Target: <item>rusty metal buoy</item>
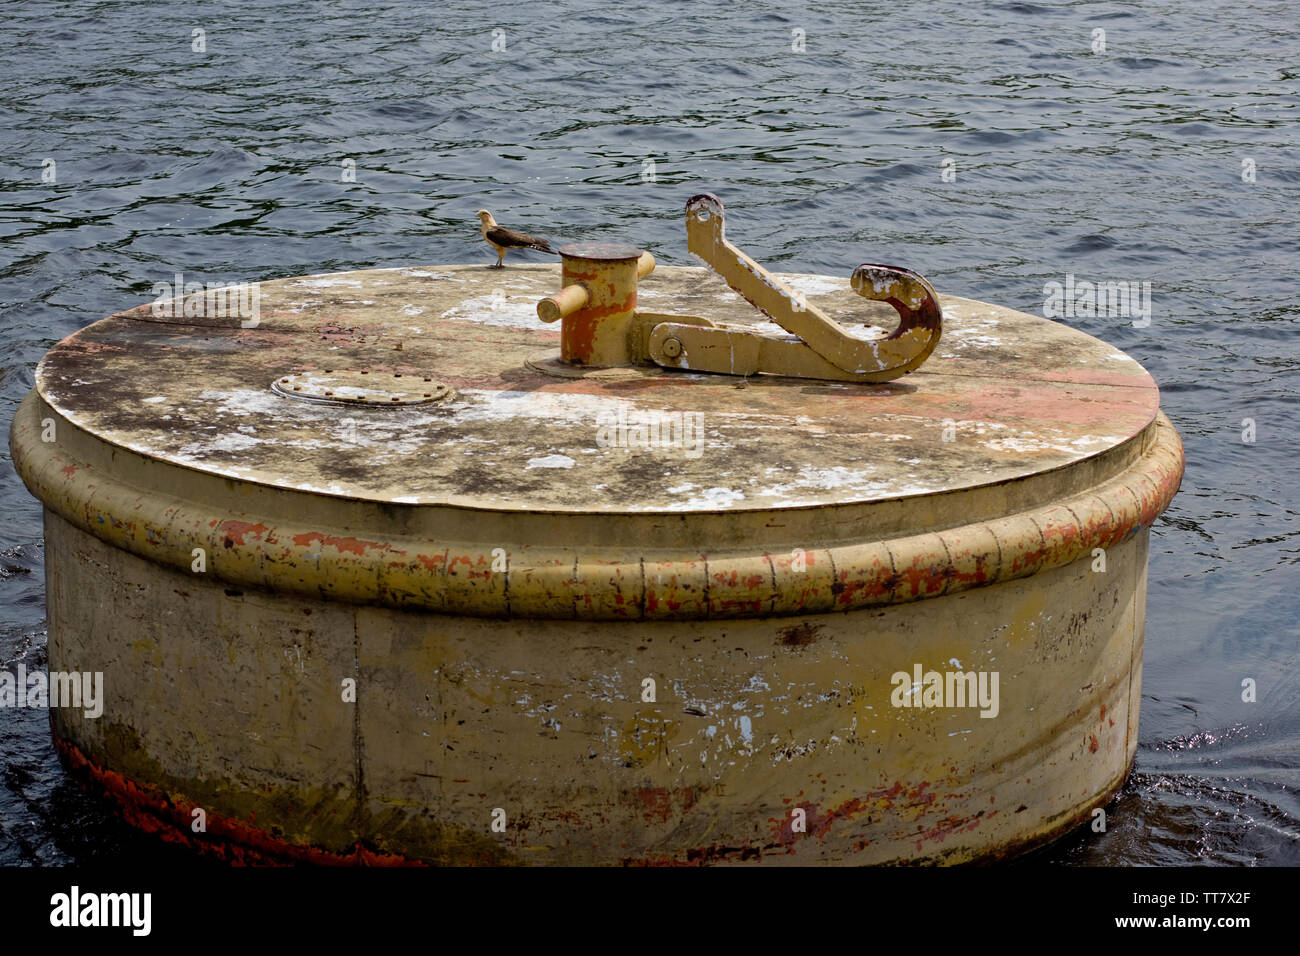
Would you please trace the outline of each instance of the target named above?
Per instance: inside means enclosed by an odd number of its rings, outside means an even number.
[[[772,274],[726,239],[721,202],[702,195],[686,205],[688,246],[709,268],[662,267],[635,246],[574,244],[556,266],[442,266],[372,270],[260,283],[257,316],[131,309],[76,332],[49,351],[12,426],[13,462],[46,511],[50,670],[103,672],[103,714],[53,709],[52,728],[64,761],[119,802],[130,821],[230,858],[365,863],[891,863],[990,860],[1034,846],[1082,822],[1123,783],[1136,750],[1149,527],[1179,488],[1184,453],[1149,374],[1116,348],[1047,319],[939,293],[914,271],[866,263],[845,277]]]

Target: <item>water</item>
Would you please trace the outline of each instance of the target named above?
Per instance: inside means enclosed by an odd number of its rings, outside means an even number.
[[[728,203],[730,233],[768,267],[843,275],[862,260],[910,265],[943,290],[1042,314],[1044,282],[1065,278],[1151,281],[1154,317],[1144,330],[1121,318],[1073,318],[1068,322],[1126,350],[1153,372],[1188,451],[1183,491],[1153,528],[1140,745],[1134,777],[1110,809],[1107,833],[1072,835],[1034,858],[1072,864],[1300,864],[1300,521],[1296,516],[1297,310],[1300,186],[1296,130],[1300,60],[1294,4],[1244,0],[1192,4],[1064,3],[573,3],[83,3],[6,2],[0,22],[0,178],[0,402],[5,430],[42,354],[61,337],[100,317],[149,299],[154,281],[231,282],[373,266],[491,261],[473,212],[486,204],[506,223],[561,238],[624,240],[652,250],[664,264],[686,264],[681,208],[691,193],[714,190]],[[51,747],[44,713],[0,711],[0,863],[56,864],[146,855],[186,859],[119,825],[65,776]],[[40,510],[7,464],[0,475],[0,665],[45,663]],[[1242,679],[1258,680],[1258,702],[1241,701]],[[341,182],[341,160],[356,161],[356,183]],[[1256,421],[1256,442],[1242,443],[1242,419]],[[205,30],[206,53],[192,52],[192,30]],[[54,159],[57,182],[42,183],[43,160]],[[1243,160],[1255,161],[1256,183],[1242,182]],[[1095,29],[1105,30],[1106,52],[1093,53]],[[793,52],[794,30],[804,30],[806,52]]]

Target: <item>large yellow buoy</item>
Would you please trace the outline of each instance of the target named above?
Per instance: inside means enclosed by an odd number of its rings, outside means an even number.
[[[714,268],[663,268],[635,247],[578,244],[555,266],[428,266],[286,279],[143,306],[94,323],[51,349],[15,419],[10,443],[21,477],[45,505],[50,671],[103,673],[103,713],[52,709],[53,734],[67,763],[112,794],[132,822],[239,860],[464,863],[956,862],[997,857],[1038,844],[1083,821],[1122,784],[1136,750],[1149,526],[1178,489],[1184,456],[1151,377],[1124,353],[1068,327],[993,305],[939,294],[909,270],[863,265],[852,278],[769,274],[721,236],[721,203],[699,196],[687,210],[692,249]]]

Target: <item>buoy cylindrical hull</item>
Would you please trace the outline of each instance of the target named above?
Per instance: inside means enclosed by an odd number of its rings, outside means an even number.
[[[81,332],[51,353],[13,423],[15,467],[45,506],[50,672],[102,675],[103,709],[51,708],[56,744],[70,767],[109,792],[134,824],[239,861],[401,864],[951,863],[997,858],[1035,846],[1086,820],[1123,783],[1137,747],[1149,529],[1180,484],[1183,449],[1141,367],[1093,339],[1010,310],[952,299],[952,344],[908,382],[875,389],[663,377],[601,385],[526,370],[524,358],[560,335],[457,319],[455,301],[480,302],[485,278],[451,266],[411,301],[434,302],[443,336],[394,347],[372,329],[405,328],[412,310],[393,272],[293,280],[264,293],[260,327],[199,330],[120,315]],[[339,366],[337,337],[356,336],[356,373],[420,374],[444,380],[458,401],[423,409],[341,410],[277,395],[268,386],[301,365]],[[347,282],[345,296],[389,296],[384,323],[341,329],[291,310],[321,282]],[[700,299],[701,270],[656,270],[660,295]],[[302,357],[303,324],[319,323],[319,356]],[[516,271],[540,291],[554,289],[555,270]],[[1000,346],[998,380],[979,356],[991,338]],[[707,444],[686,441],[694,415],[708,420]],[[123,400],[144,367],[157,379]]]
[[[938,598],[846,613],[708,622],[509,621],[419,613],[228,588],[223,581],[156,566],[46,513],[51,671],[102,672],[115,701],[110,714],[91,720],[75,709],[54,711],[54,731],[70,765],[97,779],[136,821],[239,860],[284,858],[326,862],[690,863],[752,860],[851,863],[958,862],[999,856],[1033,846],[1086,819],[1123,782],[1137,744],[1148,531],[1144,528],[1106,550],[1104,572],[1090,555],[1043,573]],[[927,673],[976,673],[964,706],[949,696],[930,707],[913,684]],[[900,670],[914,699],[897,707]],[[505,833],[492,832],[493,811],[504,811]],[[206,832],[191,830],[196,809],[204,810]],[[361,692],[349,701],[348,677]]]

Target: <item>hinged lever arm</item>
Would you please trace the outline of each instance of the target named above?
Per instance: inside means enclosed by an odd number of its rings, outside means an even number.
[[[874,382],[887,381],[911,371],[924,362],[938,344],[942,323],[936,292],[922,276],[905,268],[865,263],[855,270],[850,281],[854,290],[866,298],[890,303],[900,315],[900,326],[886,338],[863,340],[847,334],[845,329],[725,238],[723,203],[715,195],[703,194],[693,197],[686,206],[688,250],[709,265],[729,286],[779,325],[803,341],[824,362],[800,363],[819,366],[827,362],[842,374],[830,376],[841,380]],[[713,361],[703,364],[727,364],[718,352],[723,337],[700,332],[695,337],[712,339]],[[763,368],[755,370],[778,374],[807,375],[795,368]],[[681,362],[663,363],[709,370],[683,353]],[[767,349],[772,356],[795,354],[790,348]],[[734,334],[727,338],[738,343]]]

